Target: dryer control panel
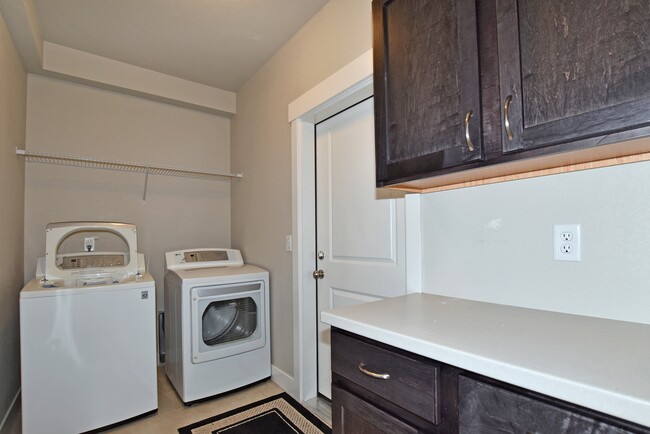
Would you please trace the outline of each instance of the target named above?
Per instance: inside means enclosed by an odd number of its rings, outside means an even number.
[[[199,248],[197,249],[191,249],[168,252],[165,255],[167,269],[211,268],[216,267],[243,266],[243,260],[240,251],[235,249],[213,248]]]

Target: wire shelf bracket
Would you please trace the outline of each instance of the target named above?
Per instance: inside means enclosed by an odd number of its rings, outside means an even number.
[[[204,180],[228,182],[233,179],[243,177],[242,173],[235,173],[199,171],[189,169],[166,166],[158,166],[141,163],[97,159],[75,156],[68,156],[34,152],[30,152],[16,148],[16,154],[24,157],[26,162],[32,162],[98,169],[136,173],[140,173],[145,175],[144,184],[143,201],[146,201],[149,175],[160,175],[199,179]]]

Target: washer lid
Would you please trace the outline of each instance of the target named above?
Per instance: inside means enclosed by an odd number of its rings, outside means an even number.
[[[135,225],[129,223],[80,221],[78,222],[69,222],[51,223],[46,226],[45,278],[50,281],[60,280],[66,281],[66,286],[93,284],[106,282],[120,281],[139,274],[137,251],[137,233]]]
[[[243,266],[243,260],[240,251],[235,249],[213,248],[200,248],[196,249],[190,249],[167,252],[165,255],[167,269],[172,270],[177,269],[206,268],[236,266]]]

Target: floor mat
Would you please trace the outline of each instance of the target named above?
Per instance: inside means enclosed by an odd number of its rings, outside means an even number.
[[[214,416],[179,429],[179,434],[255,434],[259,433],[270,434],[331,434],[331,429],[324,423],[286,393],[282,393],[219,415]]]

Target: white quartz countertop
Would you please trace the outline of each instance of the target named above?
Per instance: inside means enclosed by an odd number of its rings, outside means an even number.
[[[424,294],[412,294],[404,296],[337,309],[320,314],[322,321],[333,326],[445,363],[650,427],[650,325],[551,312]]]

